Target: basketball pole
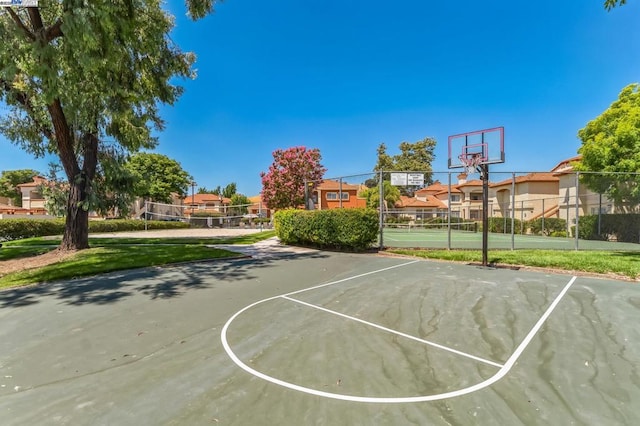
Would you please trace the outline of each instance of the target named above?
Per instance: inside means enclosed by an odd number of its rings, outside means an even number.
[[[488,216],[489,174],[489,164],[481,164],[479,167],[482,181],[483,189],[482,207],[483,211],[482,216],[482,266],[488,266],[488,225],[489,223]]]

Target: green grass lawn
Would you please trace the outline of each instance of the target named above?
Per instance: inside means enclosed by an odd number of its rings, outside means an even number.
[[[275,236],[274,230],[264,232],[231,238],[217,239],[160,238],[146,239],[118,238],[90,239],[91,248],[77,253],[66,260],[40,268],[0,275],[0,288],[14,287],[22,285],[88,276],[112,271],[193,261],[234,257],[240,254],[229,251],[209,247],[205,244],[249,244]],[[60,241],[37,238],[6,243],[0,249],[0,261],[39,255],[56,248]]]
[[[640,253],[622,251],[618,252],[612,251],[576,251],[554,250],[490,250],[488,254],[489,263],[547,268],[603,274],[615,274],[626,278],[637,279],[640,275]],[[387,252],[424,258],[478,263],[482,261],[482,252],[478,250],[452,250],[388,249]]]

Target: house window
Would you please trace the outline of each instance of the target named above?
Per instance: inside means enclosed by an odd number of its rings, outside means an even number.
[[[471,193],[470,196],[470,200],[473,201],[482,201],[482,194],[480,193]]]
[[[451,194],[450,198],[451,202],[460,202],[460,195],[458,194]]]
[[[326,199],[329,200],[338,200],[338,193],[336,192],[327,192],[326,195]],[[342,192],[341,196],[342,200],[349,200],[349,193],[345,192]]]

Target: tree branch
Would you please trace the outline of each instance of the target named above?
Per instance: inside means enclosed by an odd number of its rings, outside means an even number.
[[[36,117],[35,111],[28,95],[22,91],[16,90],[7,80],[0,79],[0,88],[4,91],[9,95],[13,95],[16,100],[19,104],[23,106],[29,116],[33,121],[40,132],[47,138],[51,140],[54,136],[50,128],[48,128],[38,121]]]
[[[24,34],[29,40],[34,41],[36,40],[35,34],[27,28],[18,15],[9,7],[7,10],[12,19],[17,26],[21,29]]]
[[[46,29],[45,34],[45,38],[47,42],[49,42],[59,37],[63,37],[63,33],[61,29],[62,23],[63,23],[61,19],[58,19],[52,26]]]

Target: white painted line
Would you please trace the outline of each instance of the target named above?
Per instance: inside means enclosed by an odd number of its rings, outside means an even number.
[[[422,261],[420,260],[416,260],[384,268],[353,276],[339,280],[319,285],[301,290],[296,291],[285,294],[277,297],[289,296],[313,290],[341,283],[347,281],[366,276],[401,267],[413,264]]]
[[[305,387],[291,383],[269,376],[254,369],[243,363],[235,354],[228,343],[226,335],[230,324],[242,313],[259,304],[287,296],[287,295],[276,296],[259,301],[245,307],[232,316],[224,326],[221,332],[221,339],[224,349],[232,360],[241,368],[249,373],[272,383],[294,390],[318,396],[345,401],[371,403],[411,403],[441,400],[464,395],[480,390],[491,385],[504,377],[515,364],[519,357],[556,307],[577,278],[575,275],[565,286],[507,361],[493,376],[488,379],[466,388],[440,394],[409,397],[369,397],[338,394]],[[319,288],[357,277],[353,277],[312,288]],[[392,268],[385,268],[380,270],[360,275],[361,276],[383,271]],[[395,267],[408,265],[415,262],[409,262]],[[294,294],[299,292],[289,293]]]
[[[425,340],[373,323],[354,317],[350,316],[302,301],[285,296],[281,298],[319,310],[335,315],[351,320],[394,334],[446,351],[484,363],[500,368],[504,365],[488,360],[448,347],[432,342]]]

